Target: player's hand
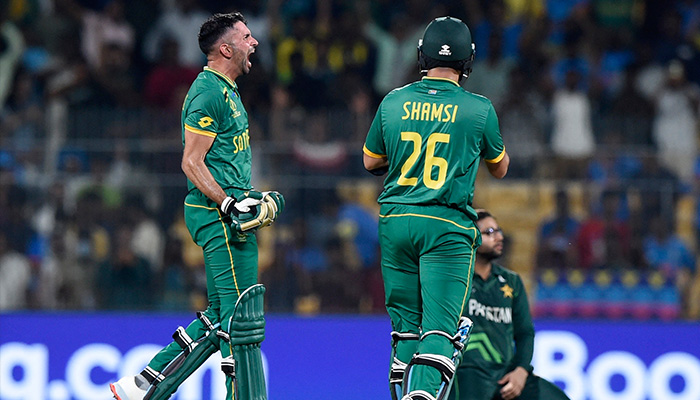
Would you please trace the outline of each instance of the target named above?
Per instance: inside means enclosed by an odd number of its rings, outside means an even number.
[[[267,217],[269,212],[269,207],[263,203],[263,196],[261,192],[251,190],[246,192],[235,198],[229,196],[221,203],[221,210],[232,218],[232,227],[238,232],[244,232],[251,231],[261,226],[263,222]]]
[[[516,367],[514,370],[504,375],[497,383],[502,386],[499,393],[504,400],[511,400],[517,397],[522,393],[527,377],[529,374],[523,367]]]
[[[264,220],[261,226],[262,227],[268,226],[274,222],[280,214],[284,208],[285,204],[285,200],[281,193],[274,191],[268,191],[266,192],[262,192],[263,198],[263,203],[268,209],[267,216]]]

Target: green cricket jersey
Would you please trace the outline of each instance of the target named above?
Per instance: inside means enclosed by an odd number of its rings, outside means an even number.
[[[475,220],[476,214],[471,206],[478,166],[481,158],[494,163],[500,161],[506,152],[499,129],[496,113],[490,101],[485,97],[468,92],[451,80],[440,78],[425,77],[421,80],[394,90],[386,95],[379,107],[369,131],[363,150],[368,156],[376,158],[388,157],[389,168],[384,184],[384,190],[378,199],[378,203],[389,203],[423,205],[443,205],[459,209]]]
[[[514,272],[496,264],[492,264],[492,271],[487,280],[483,280],[478,274],[474,273],[472,292],[463,314],[471,319],[474,325],[461,367],[477,367],[487,370],[510,369],[521,366],[530,372],[534,343],[534,329],[525,288],[520,277]]]
[[[224,190],[234,188],[245,190],[251,190],[251,156],[248,115],[244,108],[235,82],[216,70],[205,67],[192,84],[184,101],[182,112],[182,137],[184,146],[184,135],[185,129],[195,133],[215,138],[214,142],[206,156],[204,161],[216,181]],[[188,178],[188,191],[198,190]]]

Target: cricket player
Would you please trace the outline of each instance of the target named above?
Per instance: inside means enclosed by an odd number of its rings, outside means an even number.
[[[380,205],[379,231],[386,307],[392,322],[392,356],[389,381],[393,399],[445,399],[449,392],[459,355],[468,337],[470,322],[460,319],[470,293],[475,250],[480,245],[481,235],[474,222],[477,217],[472,205],[476,175],[481,159],[485,160],[489,172],[498,179],[506,175],[510,160],[504,146],[494,108],[487,98],[468,92],[459,86],[460,79],[469,77],[474,56],[474,47],[469,29],[460,19],[441,16],[428,25],[418,45],[418,63],[423,79],[388,93],[380,105],[366,138],[363,159],[365,168],[376,175],[386,174],[383,191],[378,198]]]
[[[482,235],[482,244],[477,250],[472,292],[463,314],[475,323],[470,338],[457,372],[457,377],[450,396],[450,400],[568,400],[566,394],[554,384],[533,374],[531,363],[534,345],[534,331],[526,290],[519,275],[493,262],[503,254],[504,235],[495,218],[487,210],[477,210],[477,225]]]
[[[182,112],[182,131],[183,147],[182,168],[187,178],[188,190],[184,203],[185,221],[193,240],[203,248],[209,305],[187,328],[179,327],[173,335],[173,342],[160,351],[139,375],[123,377],[109,387],[117,400],[167,399],[188,376],[218,350],[222,356],[222,371],[226,374],[227,400],[262,400],[267,398],[260,347],[265,331],[263,308],[264,287],[258,283],[258,254],[255,230],[273,223],[284,207],[284,198],[277,192],[256,192],[251,187],[251,157],[249,123],[235,79],[249,73],[252,65],[250,59],[258,44],[246,25],[246,21],[240,13],[214,14],[201,26],[198,37],[200,49],[207,55],[207,65],[192,84],[184,101]]]

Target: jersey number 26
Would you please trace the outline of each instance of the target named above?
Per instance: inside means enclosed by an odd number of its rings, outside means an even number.
[[[426,145],[425,164],[423,170],[423,182],[425,186],[431,189],[439,189],[444,185],[448,168],[447,160],[435,155],[436,143],[449,143],[450,139],[450,134],[436,132],[428,136]],[[401,174],[396,183],[403,186],[416,186],[418,182],[418,177],[407,177],[409,172],[420,157],[422,145],[422,136],[416,132],[401,132],[401,141],[413,142],[413,151],[401,167]],[[437,179],[433,179],[432,174],[433,166],[438,169]]]

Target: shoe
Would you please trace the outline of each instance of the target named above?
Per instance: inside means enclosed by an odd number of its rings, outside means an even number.
[[[142,400],[145,395],[147,391],[139,388],[136,384],[134,376],[128,376],[120,379],[114,383],[110,383],[110,388],[113,394],[115,399],[120,400]]]

